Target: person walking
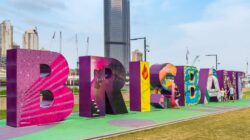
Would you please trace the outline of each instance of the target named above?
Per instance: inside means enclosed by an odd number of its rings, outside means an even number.
[[[234,88],[231,86],[229,90],[229,100],[233,99],[232,100],[234,101],[235,100],[234,96],[235,98],[234,92]]]
[[[176,85],[175,90],[175,100],[176,106],[179,110],[180,106],[179,103],[180,93],[178,87]]]
[[[229,92],[226,88],[225,90],[225,96],[224,94],[225,101],[228,101],[229,99]]]
[[[225,96],[225,91],[223,87],[220,92],[221,94],[221,102],[225,102],[226,100],[226,96],[225,98],[226,94]]]

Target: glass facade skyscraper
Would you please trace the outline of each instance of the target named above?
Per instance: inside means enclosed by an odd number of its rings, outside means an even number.
[[[127,71],[128,71],[130,58],[130,5],[129,0],[104,0],[104,32],[105,40],[104,38],[105,44],[105,57],[109,57],[114,58],[120,61],[125,66],[126,70]]]

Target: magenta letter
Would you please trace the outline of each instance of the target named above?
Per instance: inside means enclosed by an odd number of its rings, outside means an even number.
[[[64,85],[67,80],[69,72],[68,63],[62,55],[58,53],[46,51],[40,51],[20,49],[14,49],[8,51],[7,56],[7,125],[15,127],[19,127],[35,125],[51,123],[61,121],[67,117],[72,111],[74,103],[72,91]],[[43,93],[43,96],[41,98],[39,93]],[[42,100],[40,104],[40,97]]]

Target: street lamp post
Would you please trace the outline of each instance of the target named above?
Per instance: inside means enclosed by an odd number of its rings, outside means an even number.
[[[131,41],[142,40],[143,38],[144,41],[144,61],[147,61],[147,53],[149,50],[147,48],[147,44],[146,37],[142,37],[142,38],[136,38],[130,39]]]
[[[218,55],[216,54],[209,54],[205,56],[211,56],[216,58],[216,70],[218,70]]]

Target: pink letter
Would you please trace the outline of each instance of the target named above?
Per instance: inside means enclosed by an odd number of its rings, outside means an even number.
[[[64,85],[67,80],[69,72],[68,63],[62,55],[58,53],[46,51],[41,51],[18,49],[14,49],[7,52],[7,125],[15,127],[19,127],[35,125],[51,123],[61,121],[67,117],[72,111],[74,103],[72,91]],[[42,93],[42,99],[40,96],[40,93]],[[42,102],[40,104],[40,97]]]

